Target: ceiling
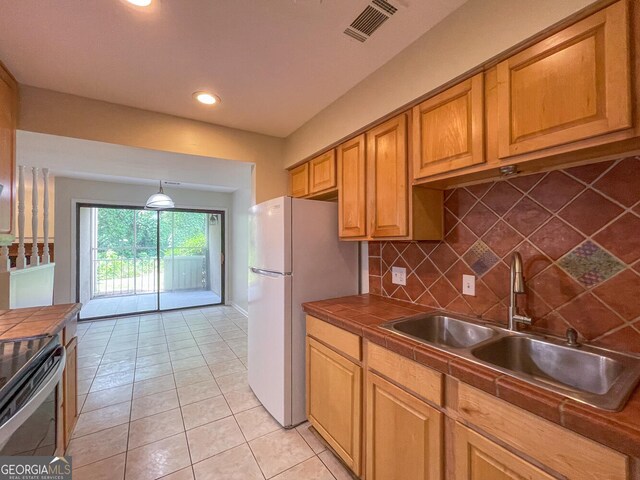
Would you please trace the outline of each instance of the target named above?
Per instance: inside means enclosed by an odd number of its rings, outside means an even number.
[[[93,141],[32,132],[17,131],[16,164],[30,166],[48,166],[51,176],[57,176],[111,182],[146,185],[156,188],[159,180],[170,180],[167,189],[181,188],[228,193],[243,189],[248,191],[251,187],[251,163],[137,148]]]
[[[367,0],[156,0],[148,10],[132,6],[123,0],[0,0],[0,57],[20,83],[53,90],[261,133],[283,137],[288,135],[406,47],[462,4],[466,0],[389,0],[399,10],[363,44],[345,35],[343,31],[371,1]],[[223,102],[213,108],[197,104],[190,95],[197,90],[208,90],[220,96]]]

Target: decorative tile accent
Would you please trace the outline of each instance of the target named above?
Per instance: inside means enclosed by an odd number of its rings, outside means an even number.
[[[621,262],[597,245],[587,240],[561,259],[558,263],[577,280],[585,286],[594,286],[613,276],[624,268]]]
[[[573,325],[585,340],[625,351],[639,351],[640,346],[633,344],[640,334],[640,243],[640,157],[636,156],[549,172],[522,176],[452,189],[445,192],[446,237],[442,242],[368,242],[371,265],[369,285],[372,293],[479,317],[491,322],[502,323],[506,321],[505,297],[508,292],[508,267],[514,250],[522,254],[525,278],[529,288],[526,307],[534,319],[533,331],[563,336],[567,327]],[[472,272],[481,278],[476,285],[476,297],[461,296],[460,274]],[[390,284],[390,266],[406,266],[409,284],[405,288]],[[636,332],[638,335],[623,335],[619,332]]]
[[[500,260],[483,241],[479,240],[474,244],[464,256],[463,258],[478,276],[482,276]]]

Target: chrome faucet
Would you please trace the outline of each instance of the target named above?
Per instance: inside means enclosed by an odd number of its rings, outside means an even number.
[[[517,299],[516,294],[525,294],[525,284],[523,272],[523,268],[521,255],[517,252],[514,252],[511,260],[510,269],[510,304],[508,310],[508,329],[516,332],[517,328],[516,324],[519,323],[530,325],[532,323],[532,319],[525,315],[518,314]]]

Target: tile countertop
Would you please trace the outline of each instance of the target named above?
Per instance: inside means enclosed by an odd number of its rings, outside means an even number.
[[[573,431],[628,455],[640,458],[640,385],[634,392],[624,409],[619,412],[609,412],[584,405],[559,394],[553,393],[510,376],[410,339],[389,332],[378,327],[382,323],[435,310],[432,308],[368,294],[306,303],[302,305],[305,312],[385,347],[395,352],[453,377]]]
[[[75,318],[81,307],[81,304],[64,304],[60,305],[4,310],[0,310],[0,341],[8,341],[41,335],[55,335],[63,329],[67,322]]]

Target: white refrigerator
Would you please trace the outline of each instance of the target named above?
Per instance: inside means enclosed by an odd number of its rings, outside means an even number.
[[[305,315],[301,308],[302,303],[359,293],[358,242],[340,242],[338,236],[337,203],[281,197],[253,206],[250,213],[248,359],[248,377],[250,387],[271,415],[285,428],[305,422]]]

